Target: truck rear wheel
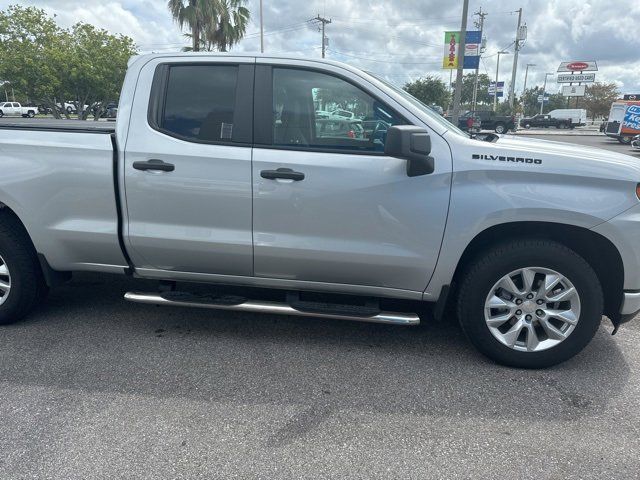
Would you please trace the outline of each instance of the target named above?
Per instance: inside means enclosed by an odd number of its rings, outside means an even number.
[[[495,131],[497,134],[501,134],[505,133],[506,129],[504,124],[500,123],[495,126]]]
[[[19,321],[31,311],[34,307],[46,294],[47,289],[37,257],[32,247],[31,242],[19,221],[10,215],[0,212],[0,325],[10,324]]]
[[[591,341],[601,322],[603,307],[603,293],[598,278],[589,264],[575,252],[560,244],[549,240],[517,240],[497,246],[470,265],[460,287],[457,307],[460,323],[471,343],[482,353],[500,364],[522,368],[545,368],[565,361],[577,354]]]

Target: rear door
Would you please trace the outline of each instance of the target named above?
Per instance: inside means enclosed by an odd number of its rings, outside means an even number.
[[[252,276],[252,227],[251,156],[254,58],[225,58],[223,63],[195,57],[174,60],[158,59],[145,66],[140,75],[131,114],[130,128],[126,143],[124,172],[128,223],[127,234],[131,257],[139,272],[144,274],[146,269],[212,274]]]
[[[448,145],[440,136],[432,135],[436,171],[430,175],[408,178],[406,161],[383,155],[387,129],[391,125],[412,123],[409,117],[392,107],[391,99],[371,85],[366,91],[361,83],[331,66],[318,70],[303,62],[280,66],[258,65],[256,73],[256,110],[253,173],[254,197],[254,264],[256,276],[281,279],[423,291],[435,266],[442,239],[447,212],[451,177],[451,155]],[[316,111],[334,111],[338,109],[347,111],[358,120],[376,124],[367,135],[355,135],[348,129],[338,129],[329,136],[325,131],[330,120],[317,119]]]

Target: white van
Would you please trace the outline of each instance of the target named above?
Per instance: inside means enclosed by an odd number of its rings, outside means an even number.
[[[561,119],[570,120],[573,126],[585,126],[587,121],[587,111],[584,109],[557,109],[548,113],[553,118]]]

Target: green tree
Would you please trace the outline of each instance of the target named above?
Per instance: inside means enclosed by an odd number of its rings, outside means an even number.
[[[620,93],[615,83],[605,83],[597,82],[586,87],[586,94],[582,102],[587,110],[590,116],[594,119],[599,116],[604,116],[609,113],[612,103],[620,97]]]
[[[43,10],[32,7],[11,6],[0,13],[0,78],[10,82],[16,91],[31,101],[49,106],[57,118],[66,113],[65,109],[59,110],[56,104],[72,100],[80,113],[84,105],[107,100],[116,100],[125,74],[128,60],[136,51],[132,39],[121,35],[113,35],[87,24],[80,23],[69,29],[61,29]]]
[[[225,52],[240,41],[244,37],[250,17],[250,11],[243,5],[245,0],[219,0],[219,4],[215,23],[208,25],[205,29],[205,36],[207,44],[215,48],[220,51]]]
[[[540,112],[540,104],[538,101],[538,97],[543,93],[543,88],[538,86],[528,89],[524,92],[521,98],[524,116],[531,116]],[[552,110],[566,108],[566,97],[564,97],[560,94],[551,94],[547,91],[546,96],[550,99],[545,103],[544,112],[548,112]]]
[[[451,97],[450,93],[445,83],[436,76],[427,76],[404,85],[403,89],[415,97],[426,105],[432,105],[434,104],[446,109],[449,104]]]
[[[86,119],[89,112],[83,112],[83,106],[99,102],[103,107],[107,101],[117,99],[126,71],[129,58],[136,53],[135,45],[130,38],[122,35],[112,35],[108,32],[88,24],[80,23],[72,27],[71,31],[65,32],[67,48],[69,49],[67,67],[63,73],[63,84],[71,96],[78,112],[79,118]],[[95,118],[99,118],[99,110]]]
[[[66,63],[64,44],[62,40],[62,32],[53,19],[47,16],[43,10],[32,7],[23,7],[14,5],[0,12],[0,78],[10,83],[16,92],[29,100],[45,104],[54,110],[55,106],[54,98],[63,89],[60,72]]]
[[[184,49],[188,51],[213,50],[226,52],[244,37],[250,17],[250,11],[244,6],[245,0],[168,0],[168,7],[174,19],[182,28],[186,27],[191,31],[185,35],[191,39],[192,46]]]
[[[484,105],[486,106],[493,105],[493,99],[489,94],[489,87],[491,80],[487,74],[479,74],[478,77],[477,104],[480,106]],[[475,73],[470,73],[463,76],[462,88],[461,103],[468,109],[472,108],[473,94],[475,82]],[[455,81],[452,86],[455,90]]]

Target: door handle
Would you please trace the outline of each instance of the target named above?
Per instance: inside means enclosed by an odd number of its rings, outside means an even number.
[[[279,168],[276,170],[265,170],[261,171],[261,177],[267,179],[286,179],[295,181],[299,181],[304,180],[306,174],[299,172],[293,171],[292,169],[286,168]]]
[[[161,160],[151,159],[147,161],[138,161],[133,163],[133,169],[144,171],[149,170],[161,171],[166,172],[171,172],[175,170],[175,166],[173,164],[167,163]]]

